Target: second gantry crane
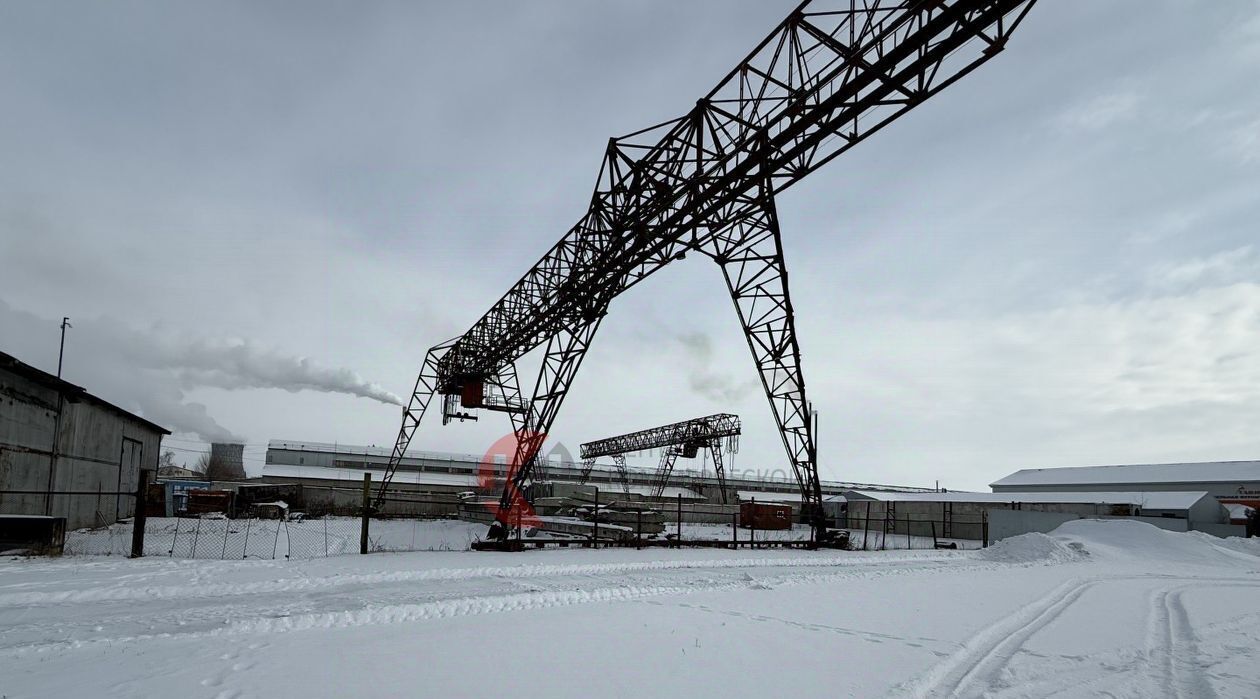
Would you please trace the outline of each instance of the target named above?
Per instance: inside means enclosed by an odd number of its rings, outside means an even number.
[[[721,503],[726,505],[728,498],[723,453],[734,453],[738,448],[738,439],[741,429],[739,418],[731,414],[720,414],[687,420],[581,444],[580,455],[584,461],[579,482],[586,484],[597,457],[612,456],[623,487],[628,493],[628,473],[624,454],[628,453],[661,450],[659,465],[653,477],[649,494],[656,498],[661,497],[668,482],[677,457],[694,458],[703,450],[711,455]]]

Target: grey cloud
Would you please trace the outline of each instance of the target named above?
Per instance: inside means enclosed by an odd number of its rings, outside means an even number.
[[[739,402],[751,394],[758,385],[756,380],[739,381],[731,374],[716,367],[712,340],[708,335],[697,332],[678,334],[674,337],[685,351],[688,386],[693,392],[711,401],[728,405]]]
[[[1137,92],[1127,90],[1098,96],[1080,104],[1075,105],[1060,115],[1058,121],[1061,127],[1068,129],[1097,130],[1106,128],[1134,117],[1142,98]]]

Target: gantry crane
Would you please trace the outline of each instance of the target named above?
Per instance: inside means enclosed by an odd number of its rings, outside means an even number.
[[[534,474],[535,460],[613,298],[689,252],[709,257],[721,268],[802,495],[803,515],[811,516],[819,534],[821,496],[811,410],[807,399],[774,197],[998,54],[1036,0],[807,0],[795,8],[749,55],[682,116],[608,141],[590,207],[572,228],[463,335],[429,349],[408,404],[378,496],[382,499],[434,395],[443,395],[443,418],[470,416],[456,409],[490,408],[508,413],[518,442],[490,536],[507,538]],[[545,346],[531,400],[521,398],[515,363],[531,350]]]
[[[678,422],[582,444],[579,452],[584,462],[579,482],[586,483],[596,459],[605,456],[612,456],[624,488],[628,491],[628,474],[624,454],[661,449],[661,457],[650,488],[650,496],[661,498],[677,458],[695,458],[702,449],[711,454],[719,490],[719,496],[723,505],[728,501],[723,452],[734,453],[738,448],[738,436],[741,432],[740,420],[736,415],[722,413]]]

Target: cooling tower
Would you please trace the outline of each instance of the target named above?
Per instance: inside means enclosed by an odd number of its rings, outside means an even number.
[[[246,476],[243,465],[243,453],[244,445],[236,443],[211,443],[210,461],[213,480],[244,480]]]

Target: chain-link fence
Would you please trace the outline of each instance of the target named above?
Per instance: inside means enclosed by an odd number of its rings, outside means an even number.
[[[0,511],[4,526],[0,528],[0,551],[14,551],[47,554],[70,553],[116,553],[129,556],[133,550],[139,550],[140,544],[134,539],[132,526],[119,521],[130,521],[136,514],[136,492],[107,491],[99,488],[93,491],[36,491],[14,490],[0,491]]]
[[[243,559],[304,559],[358,552],[361,524],[360,518],[327,516],[318,518],[268,518],[248,517],[236,518],[201,516],[184,518],[150,518],[146,524],[145,541],[146,555],[165,555],[177,558]]]
[[[106,492],[50,493],[0,492],[0,504],[22,503],[28,510],[42,506],[54,514],[44,520],[64,520],[60,543],[46,549],[72,555],[137,555],[191,559],[305,559],[357,553],[467,550],[486,539],[499,504],[493,495],[398,493],[374,503],[367,482],[363,488],[318,486],[246,486],[229,497],[219,497],[225,490],[190,491],[182,501],[181,516],[169,516],[172,506],[152,499],[161,484],[141,487],[136,493]],[[808,546],[814,532],[798,506],[779,502],[727,504],[655,500],[596,489],[581,497],[543,498],[506,519],[517,527],[513,535],[520,545],[769,547]],[[945,508],[932,516],[862,503],[853,503],[824,513],[832,544],[858,550],[980,548],[988,536],[985,512],[957,513]],[[138,493],[148,493],[145,504],[137,508]]]

